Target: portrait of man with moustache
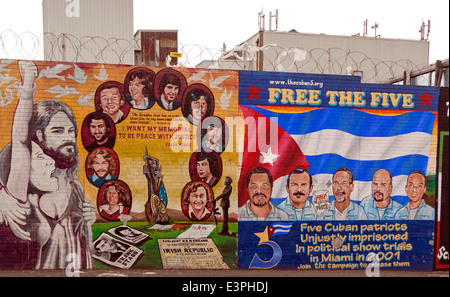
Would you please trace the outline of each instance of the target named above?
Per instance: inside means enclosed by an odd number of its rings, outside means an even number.
[[[238,210],[238,216],[240,221],[288,221],[289,219],[288,214],[284,211],[276,207],[270,200],[272,194],[273,182],[273,177],[269,170],[263,167],[256,167],[247,175],[247,191],[250,199],[242,206]]]
[[[114,152],[103,148],[98,148],[91,152],[88,156],[86,162],[86,169],[89,181],[95,186],[100,187],[105,181],[113,179],[117,179],[118,173],[118,161],[117,156],[113,156]]]
[[[81,135],[83,144],[88,152],[92,152],[96,148],[102,147],[110,149],[113,149],[115,142],[115,126],[111,118],[107,115],[98,111],[93,113],[89,114],[83,122]]]
[[[286,186],[286,190],[288,194],[287,198],[277,206],[280,209],[285,211],[288,215],[290,220],[294,221],[299,220],[305,221],[316,220],[316,213],[314,207],[308,199],[313,187],[312,177],[308,170],[300,169],[295,169],[289,174]]]

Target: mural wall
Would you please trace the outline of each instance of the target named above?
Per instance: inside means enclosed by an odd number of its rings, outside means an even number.
[[[384,269],[432,269],[435,249],[436,175],[439,88],[362,84],[358,77],[321,75],[169,68],[34,61],[2,60],[0,64],[0,269],[73,269],[142,268],[231,269],[235,268],[362,269],[375,265]]]
[[[187,70],[181,70],[110,65],[37,62],[4,60],[1,65],[1,147],[2,185],[0,226],[1,230],[0,259],[2,268],[65,268],[69,263],[84,268],[114,267],[201,268],[213,263],[222,269],[236,267],[237,217],[237,179],[238,157],[233,148],[237,132],[229,133],[224,119],[238,114],[238,72]],[[227,224],[222,223],[227,215]]]
[[[240,72],[239,102],[245,117],[258,119],[258,125],[248,125],[245,132],[249,135],[257,135],[255,147],[250,141],[244,151],[241,175],[239,182],[239,222],[238,263],[241,268],[355,269],[366,269],[369,264],[384,269],[431,269],[433,260],[433,238],[435,214],[435,198],[438,89],[407,86],[359,84],[359,78],[316,75],[297,75],[282,73]]]

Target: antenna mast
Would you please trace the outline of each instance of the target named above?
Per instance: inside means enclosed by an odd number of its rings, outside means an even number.
[[[375,29],[375,36],[376,38],[381,36],[379,35],[377,35],[377,29],[379,26],[379,24],[375,22],[375,25],[371,27],[371,29]]]
[[[279,30],[278,29],[278,10],[277,8],[274,15],[272,15],[272,12],[270,12],[269,17],[269,30],[272,31],[272,18],[275,18],[275,27],[276,25],[275,31]]]
[[[262,11],[258,13],[258,22],[259,30],[261,31],[265,31],[265,14],[264,16],[263,11]]]
[[[426,40],[428,40],[430,32],[430,28],[431,22],[432,21],[428,20],[428,24],[426,25],[422,19],[422,24],[420,29],[419,32],[420,34],[421,32],[421,41]],[[425,27],[427,27],[427,29],[426,38],[425,36]]]
[[[367,36],[367,30],[368,24],[368,20],[366,19],[363,23],[363,36]]]

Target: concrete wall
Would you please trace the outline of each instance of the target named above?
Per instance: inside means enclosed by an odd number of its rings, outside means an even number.
[[[218,69],[229,69],[252,70],[286,72],[309,73],[348,75],[357,75],[362,76],[362,83],[383,83],[395,77],[403,76],[405,71],[409,73],[429,64],[429,41],[424,41],[352,36],[338,36],[322,34],[310,34],[293,31],[288,32],[270,31],[260,31],[241,44],[225,53],[223,58],[213,62],[209,61],[204,61],[197,66]]]
[[[43,32],[48,33],[44,39],[44,57],[51,57],[55,61],[90,62],[134,64],[133,39],[134,32],[133,13],[133,0],[120,1],[112,0],[75,0],[71,1],[43,0]],[[83,50],[72,50],[80,48]]]

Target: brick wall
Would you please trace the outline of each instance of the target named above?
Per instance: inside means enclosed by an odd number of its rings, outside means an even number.
[[[405,187],[412,170],[421,170],[427,177],[427,187],[423,200],[431,209],[436,207],[434,184],[436,180],[438,88],[428,87],[361,84],[358,77],[304,74],[167,68],[35,61],[37,72],[33,102],[63,102],[69,111],[57,113],[54,105],[40,111],[18,98],[21,76],[17,61],[4,59],[1,63],[0,106],[0,180],[2,185],[0,203],[0,269],[66,268],[69,264],[79,268],[137,267],[146,268],[237,268],[361,269],[367,267],[369,250],[381,244],[380,252],[386,267],[406,267],[410,269],[430,269],[432,264],[434,217],[427,217],[423,225],[417,219],[404,221],[393,212],[389,218],[373,218],[363,199],[371,196],[375,173],[382,168],[392,175],[391,197],[401,209],[410,201]],[[250,222],[258,216],[250,212],[252,200],[247,181],[249,171],[259,166],[268,169],[274,179],[269,192],[271,214],[262,222]],[[335,204],[334,174],[341,166],[350,169],[354,180],[349,200],[361,210],[355,217],[348,217],[341,223],[330,212]],[[306,194],[311,207],[309,216],[295,218],[295,210],[286,206],[290,192],[286,185],[289,174],[297,168],[309,170],[312,182]],[[211,200],[225,191],[226,176],[233,180],[229,209],[229,230],[223,234],[223,204],[219,200],[216,206],[220,214],[215,217]],[[17,150],[10,147],[16,127],[28,130]],[[158,100],[164,90],[175,97],[174,110],[168,110]],[[191,117],[191,108],[207,104],[199,127]],[[77,149],[77,163],[67,158],[73,145],[57,147],[72,137]],[[132,104],[142,88],[149,104],[138,107]],[[221,131],[222,135],[213,151],[203,143]],[[362,239],[363,229],[375,237]],[[129,229],[123,234],[118,231],[122,225]],[[24,169],[21,174],[12,176],[17,168]],[[27,114],[33,110],[41,119]],[[207,150],[209,157],[200,153],[200,149]],[[396,238],[387,238],[388,233],[397,234]],[[324,249],[320,248],[319,238],[323,239]],[[327,252],[327,248],[334,248],[334,255]],[[121,118],[113,109],[117,104]]]

